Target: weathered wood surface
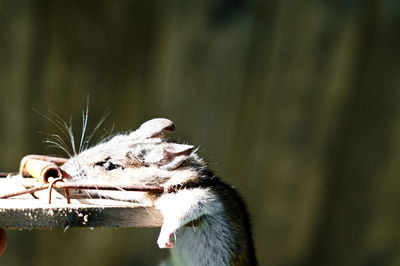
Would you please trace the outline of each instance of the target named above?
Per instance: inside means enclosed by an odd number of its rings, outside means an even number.
[[[157,227],[161,225],[162,221],[162,216],[158,210],[149,206],[133,203],[101,199],[71,199],[71,204],[68,204],[62,194],[53,191],[52,199],[52,203],[49,205],[46,191],[35,192],[35,197],[29,194],[6,199],[0,199],[0,227],[10,229],[31,229],[36,228],[75,227]],[[4,178],[0,178],[0,195],[23,189],[25,184],[32,185],[32,179]]]

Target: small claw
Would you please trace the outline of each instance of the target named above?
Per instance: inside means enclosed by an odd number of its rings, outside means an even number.
[[[168,241],[170,242],[166,242],[165,245],[166,248],[171,248],[175,247],[175,242],[173,241]]]
[[[172,237],[173,237],[173,234],[169,234],[168,238],[169,239],[165,240],[160,236],[157,242],[159,247],[159,248],[163,249],[161,248],[174,248],[176,246],[175,241]]]

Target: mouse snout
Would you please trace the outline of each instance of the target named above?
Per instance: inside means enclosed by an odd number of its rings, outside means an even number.
[[[85,170],[81,165],[76,162],[72,161],[68,161],[60,168],[64,178],[65,178],[68,180],[72,180],[88,176]]]

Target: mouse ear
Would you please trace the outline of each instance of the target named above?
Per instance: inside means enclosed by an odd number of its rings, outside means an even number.
[[[183,155],[188,156],[190,155],[194,148],[194,146],[186,144],[184,144],[170,143],[169,145],[164,148],[164,150],[168,155],[173,156],[179,156]]]
[[[163,157],[159,164],[161,167],[166,169],[171,170],[178,168],[191,154],[194,148],[195,147],[191,145],[181,144],[172,143],[165,147],[164,148],[164,152]]]
[[[136,131],[132,132],[132,135],[137,136],[139,136],[143,138],[149,138],[160,137],[163,133],[168,132],[174,131],[175,127],[172,121],[164,118],[156,118],[151,120],[150,120],[142,124]]]

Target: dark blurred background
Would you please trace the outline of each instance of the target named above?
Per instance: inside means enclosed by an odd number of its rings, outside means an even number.
[[[81,112],[86,106],[86,97],[90,96],[89,127],[93,128],[108,107],[112,113],[100,129],[103,133],[114,126],[114,131],[132,130],[149,118],[166,117],[174,121],[178,130],[173,135],[179,140],[195,144],[219,176],[236,187],[246,200],[252,217],[257,254],[261,265],[400,265],[400,2],[396,0],[343,0],[335,1],[321,0],[299,1],[274,0],[144,1],[58,1],[0,0],[0,171],[16,171],[20,160],[25,154],[63,154],[47,147],[38,131],[53,133],[57,130],[33,108],[47,115],[50,110],[67,120],[71,115],[77,135],[81,128]],[[152,265],[169,254],[155,245],[159,229],[76,229],[45,231],[9,231],[8,251],[0,259],[0,265]]]

